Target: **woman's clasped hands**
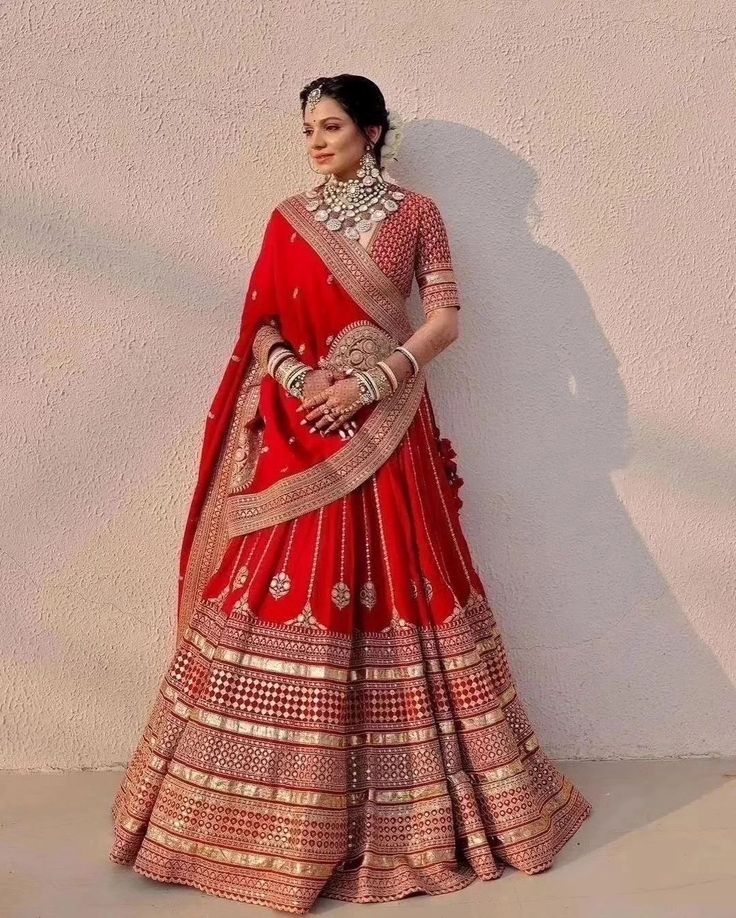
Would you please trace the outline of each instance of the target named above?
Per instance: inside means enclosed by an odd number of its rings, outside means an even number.
[[[336,431],[344,439],[354,436],[358,424],[352,418],[362,405],[359,389],[359,381],[351,376],[338,373],[334,369],[321,367],[310,371],[305,377],[302,404],[296,408],[297,412],[307,412],[300,423],[304,425],[311,422],[310,431],[322,435]]]

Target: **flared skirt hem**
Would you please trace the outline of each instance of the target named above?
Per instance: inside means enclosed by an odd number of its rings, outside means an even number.
[[[146,878],[162,883],[183,885],[220,898],[252,904],[291,914],[307,914],[312,912],[314,903],[306,908],[293,907],[282,901],[275,901],[272,897],[234,893],[205,883],[193,876],[184,876],[171,873],[156,873],[137,864],[116,858],[111,854],[110,859],[113,863],[123,866],[130,866],[133,871]],[[460,891],[477,881],[488,882],[501,878],[508,865],[501,863],[496,874],[489,876],[478,875],[469,867],[464,869],[457,882],[429,891],[419,884],[405,887],[385,895],[352,895],[346,892],[322,893],[317,897],[359,904],[383,903],[400,900],[417,894],[430,895],[441,895]],[[528,875],[535,875],[551,869],[558,853],[576,833],[592,813],[592,806],[588,803],[579,813],[566,835],[560,837],[552,858],[543,863],[522,872]]]
[[[505,864],[529,874],[543,872],[593,809],[585,798],[544,753],[516,687],[503,640],[460,524],[457,485],[449,453],[442,449],[428,400],[401,446],[372,477],[344,497],[301,516],[230,540],[213,574],[200,584],[143,734],[126,771],[113,808],[115,838],[110,858],[153,880],[191,886],[220,897],[305,915],[319,897],[359,903],[394,901],[416,893],[438,895],[501,876]]]

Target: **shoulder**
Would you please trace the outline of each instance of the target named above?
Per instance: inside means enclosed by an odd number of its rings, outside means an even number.
[[[429,195],[401,186],[397,186],[397,189],[403,192],[406,196],[403,202],[404,208],[415,216],[417,220],[424,224],[436,222],[442,222],[442,214],[439,206],[435,200]]]
[[[286,211],[295,204],[300,195],[291,195],[278,201],[272,205],[272,209],[269,218],[272,222],[278,219],[283,216],[283,212]]]
[[[423,207],[433,203],[432,198],[429,196],[413,189],[399,185],[394,186],[405,195],[407,201],[411,201],[416,207]]]
[[[311,189],[306,189],[287,196],[277,201],[271,205],[271,210],[268,217],[269,222],[279,222],[284,219],[284,214],[289,212],[293,208],[298,205],[304,203]]]
[[[305,198],[305,192],[301,192],[287,196],[281,199],[272,204],[266,220],[266,231],[281,233],[292,229],[288,216],[301,201],[302,205]]]
[[[408,205],[413,209],[421,209],[432,203],[432,199],[428,196],[418,191],[391,180],[389,180],[388,184],[392,191],[396,191],[401,192],[404,196],[401,206]]]
[[[274,211],[291,206],[298,203],[302,203],[310,196],[322,186],[323,182],[320,182],[313,185],[308,186],[295,193],[287,196],[277,202],[274,206]]]
[[[278,210],[284,207],[287,207],[305,198],[307,189],[288,196],[278,201],[274,206],[274,210]]]

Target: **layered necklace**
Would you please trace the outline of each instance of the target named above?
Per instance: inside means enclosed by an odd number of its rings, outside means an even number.
[[[368,151],[364,155],[356,178],[340,181],[333,175],[322,185],[306,192],[307,202],[305,206],[312,213],[315,220],[323,223],[331,231],[342,231],[350,240],[357,240],[362,234],[370,232],[373,227],[399,208],[399,203],[406,195],[398,190],[392,190],[381,174],[372,154]]]

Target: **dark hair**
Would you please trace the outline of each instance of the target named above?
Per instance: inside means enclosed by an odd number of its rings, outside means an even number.
[[[379,126],[383,129],[372,148],[379,170],[383,169],[381,162],[381,152],[388,129],[388,113],[383,94],[377,85],[366,77],[350,74],[341,74],[331,77],[318,77],[306,85],[299,94],[302,115],[304,115],[308,95],[313,89],[320,87],[323,96],[330,96],[341,106],[355,123],[369,142],[371,142],[366,129],[370,126]]]

